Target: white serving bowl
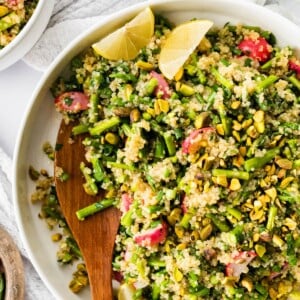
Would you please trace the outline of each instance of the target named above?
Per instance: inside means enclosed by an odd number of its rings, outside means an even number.
[[[46,168],[52,173],[53,166],[42,152],[41,148],[44,141],[50,141],[54,146],[56,136],[60,121],[60,115],[54,110],[53,99],[49,91],[50,87],[54,81],[66,68],[72,58],[90,45],[121,25],[149,5],[156,12],[162,13],[175,23],[181,23],[194,17],[214,20],[216,25],[223,26],[226,22],[256,25],[273,32],[281,46],[287,45],[300,49],[300,29],[293,23],[281,16],[264,8],[248,2],[213,0],[200,1],[190,0],[179,0],[175,1],[160,1],[144,2],[118,12],[92,27],[78,38],[64,50],[52,64],[44,75],[34,92],[21,127],[14,155],[14,173],[13,192],[17,221],[23,240],[33,264],[43,280],[56,298],[72,300],[77,299],[90,299],[88,290],[80,295],[74,295],[67,289],[71,277],[70,268],[60,268],[56,262],[56,246],[51,241],[49,232],[45,224],[36,217],[40,207],[30,204],[30,195],[34,189],[34,185],[28,177],[28,166],[32,165],[37,168]]]
[[[0,71],[1,71],[10,66],[16,62],[24,56],[33,46],[37,41],[45,29],[51,16],[54,4],[54,0],[39,0],[34,12],[26,24],[14,39],[6,46],[0,50]]]

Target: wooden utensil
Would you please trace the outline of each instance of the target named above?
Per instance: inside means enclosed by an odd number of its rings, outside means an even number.
[[[80,136],[76,136],[74,142],[70,143],[72,126],[66,124],[62,121],[57,137],[57,144],[62,145],[61,149],[56,151],[55,160],[55,168],[61,168],[70,175],[69,179],[63,182],[56,178],[55,181],[58,199],[63,213],[70,229],[82,253],[87,269],[91,289],[92,299],[97,300],[109,300],[113,299],[112,286],[112,260],[114,244],[120,221],[120,213],[118,209],[114,207],[109,208],[92,216],[89,217],[83,221],[79,221],[76,215],[77,210],[97,201],[100,197],[87,195],[83,188],[84,179],[79,167],[81,161],[85,161],[85,152],[82,143],[83,138]]]
[[[20,300],[24,299],[25,286],[24,277],[24,271],[22,259],[18,249],[14,242],[12,238],[5,230],[0,227],[0,273],[4,272],[5,276],[5,300]]]

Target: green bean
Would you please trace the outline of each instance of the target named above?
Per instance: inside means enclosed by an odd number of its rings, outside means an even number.
[[[169,156],[171,156],[175,155],[176,151],[176,145],[173,137],[169,132],[165,132],[163,135],[164,140],[166,145]]]
[[[237,178],[243,180],[248,180],[249,178],[250,177],[248,172],[240,171],[236,170],[218,169],[213,169],[212,171],[212,175],[217,177],[218,176],[225,176],[229,178]]]
[[[137,80],[136,76],[130,73],[114,73],[110,75],[109,76],[109,77],[114,78],[120,79],[125,82],[136,82]]]
[[[279,79],[279,77],[275,75],[269,75],[268,77],[258,83],[257,82],[256,90],[257,92],[261,92],[275,82]]]
[[[270,232],[274,227],[275,223],[275,219],[277,215],[277,207],[274,205],[272,205],[269,209],[268,218],[266,227]]]
[[[228,136],[231,134],[231,119],[227,117],[227,116],[224,105],[219,105],[218,107],[218,111],[221,121],[224,131],[225,135]]]
[[[159,259],[160,258],[155,257],[151,257],[148,261],[148,264],[153,267],[164,267],[166,266],[166,262]]]
[[[86,183],[85,181],[84,187],[85,191],[90,195],[96,195],[98,192],[98,188],[95,182],[95,180],[91,175],[91,170],[87,167],[86,167],[84,162],[81,162],[80,165],[80,169],[82,173],[84,176]]]
[[[211,70],[212,75],[215,77],[216,81],[220,83],[223,86],[230,90],[234,89],[233,88],[233,83],[228,80],[223,76],[221,75],[217,69],[213,67]]]
[[[236,208],[228,206],[227,205],[226,209],[228,213],[239,221],[241,220],[243,216],[241,212]]]
[[[86,133],[89,131],[89,126],[85,124],[81,124],[74,126],[72,129],[72,133],[73,135],[77,135],[81,134]]]
[[[107,164],[109,167],[120,168],[118,169],[123,169],[131,171],[134,171],[135,169],[136,168],[132,165],[129,165],[121,163],[110,161],[108,161]]]
[[[129,209],[122,217],[120,222],[122,226],[129,228],[133,222],[133,209]]]
[[[229,226],[226,222],[219,219],[219,218],[212,214],[207,214],[207,217],[212,220],[213,224],[222,232],[228,232],[230,231],[230,227]]]
[[[192,218],[194,215],[194,213],[190,212],[188,212],[184,214],[180,222],[179,221],[179,226],[180,226],[186,229],[189,227],[189,223]]]
[[[293,75],[289,77],[288,76],[288,80],[299,90],[300,90],[300,81]]]
[[[157,137],[155,143],[154,157],[160,159],[164,158],[166,154],[165,144],[164,144],[163,140],[159,137]]]
[[[216,94],[215,90],[214,92],[213,90],[208,97],[206,103],[207,101],[207,109],[211,108],[212,107],[215,100]]]
[[[93,173],[95,180],[99,182],[103,181],[106,175],[105,172],[104,168],[101,162],[98,158],[94,156],[94,157],[91,158],[91,162],[93,167]]]
[[[247,172],[262,168],[265,165],[271,161],[280,151],[280,149],[279,148],[275,148],[268,151],[261,157],[256,157],[249,159],[244,162],[244,165],[245,169]]]
[[[95,124],[95,126],[89,129],[90,134],[93,135],[99,135],[105,131],[112,128],[113,127],[117,125],[121,122],[121,119],[119,117],[115,116],[111,117],[111,118],[100,121],[99,122]]]
[[[82,221],[87,217],[92,215],[109,207],[113,206],[115,202],[115,199],[103,199],[79,210],[76,213],[78,220]]]
[[[99,102],[99,98],[97,94],[91,94],[91,95],[89,99],[90,104],[89,113],[89,119],[90,123],[94,123],[98,121],[99,113],[99,107],[98,109]]]
[[[148,82],[145,87],[146,93],[148,95],[152,95],[154,91],[158,85],[158,79],[156,78],[151,78]]]

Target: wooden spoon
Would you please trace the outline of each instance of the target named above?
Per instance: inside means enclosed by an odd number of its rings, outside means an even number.
[[[22,259],[19,251],[12,238],[5,230],[0,227],[0,272],[4,271],[5,279],[5,300],[20,300],[24,299],[25,290],[24,271]]]
[[[57,137],[57,144],[62,145],[61,149],[56,151],[55,160],[55,167],[61,168],[70,175],[69,179],[63,182],[56,178],[55,179],[57,194],[61,208],[70,229],[82,253],[87,269],[91,289],[92,299],[97,300],[109,300],[113,299],[112,283],[112,259],[115,240],[119,226],[120,218],[120,213],[117,208],[111,207],[88,218],[83,221],[79,221],[76,215],[76,211],[93,203],[98,200],[100,196],[90,196],[86,194],[83,188],[84,179],[79,167],[81,161],[85,161],[85,152],[82,143],[83,137],[76,136],[74,142],[70,143],[72,126],[66,124],[62,120]]]

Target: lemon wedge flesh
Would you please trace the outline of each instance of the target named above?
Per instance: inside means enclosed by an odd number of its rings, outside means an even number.
[[[107,59],[112,60],[130,60],[135,58],[138,54],[141,48],[147,45],[154,33],[154,25],[155,21],[153,13],[151,9],[147,7],[137,15],[130,21],[123,26],[102,39],[100,41],[93,44],[92,47],[96,53],[102,56]]]
[[[167,38],[163,46],[162,47],[159,59],[159,66],[160,70],[166,78],[171,80],[183,65],[198,45],[208,31],[212,26],[214,22],[207,20],[197,20],[184,23],[175,27]]]

